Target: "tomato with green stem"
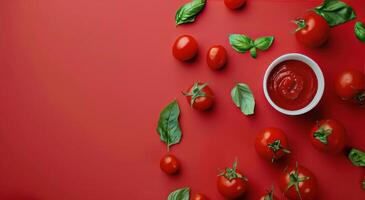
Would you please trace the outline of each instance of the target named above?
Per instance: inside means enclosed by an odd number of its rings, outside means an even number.
[[[346,143],[346,133],[345,129],[340,123],[335,120],[331,119],[327,119],[317,122],[313,127],[311,131],[310,130],[310,135],[311,143],[318,149],[322,151],[331,153],[336,154],[341,152],[344,150]]]
[[[335,80],[335,89],[336,93],[342,100],[347,101],[352,101],[360,104],[364,104],[365,102],[365,77],[363,73],[357,70],[351,69],[346,69],[338,74]]]
[[[172,49],[174,57],[179,60],[182,61],[186,61],[190,60],[195,57],[198,52],[198,44],[194,37],[193,37],[189,35],[180,35],[176,40],[173,45],[173,49]]]
[[[167,174],[172,175],[177,174],[179,172],[180,168],[180,163],[178,159],[173,155],[172,154],[168,154],[164,156],[163,156],[160,161],[160,166],[161,170]]]
[[[197,82],[192,85],[187,91],[182,93],[186,96],[188,103],[189,101],[190,106],[198,110],[204,111],[209,109],[213,107],[214,101],[214,96],[213,92],[206,82],[205,83]]]
[[[243,4],[244,6],[247,0],[224,0],[224,4],[227,5],[225,6],[232,10],[238,9],[242,7],[243,7]]]
[[[222,196],[223,196],[228,199],[236,199],[243,196],[246,192],[248,187],[248,181],[246,177],[237,169],[237,160],[235,160],[235,161],[232,168],[227,167],[225,170],[218,175],[217,184],[218,190]]]
[[[261,156],[267,160],[274,162],[279,159],[290,153],[288,142],[286,137],[282,130],[281,130],[277,128],[270,127],[262,130],[257,134],[255,142],[255,148],[257,153]]]
[[[197,193],[193,195],[190,200],[209,200],[204,194],[200,193]]]
[[[317,192],[318,190],[318,186],[316,178],[312,172],[306,168],[297,163],[294,165],[288,166],[282,173],[279,178],[279,187],[286,197],[292,200],[312,200],[316,199]]]
[[[319,15],[314,12],[308,12],[303,18],[299,18],[294,21],[298,26],[299,27],[295,30],[295,34],[297,41],[305,46],[313,48],[318,47],[324,44],[328,39],[330,31],[330,27],[325,19]]]

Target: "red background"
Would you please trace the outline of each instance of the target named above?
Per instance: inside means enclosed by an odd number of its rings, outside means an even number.
[[[357,41],[353,33],[354,21],[332,29],[330,41],[321,49],[311,50],[298,45],[292,33],[296,26],[290,21],[301,15],[308,9],[320,4],[319,0],[250,0],[244,9],[234,12],[227,9],[221,0],[209,0],[205,9],[194,24],[175,27],[174,20],[175,10],[186,1],[178,0],[150,0],[146,1],[126,0],[7,0],[1,0],[0,8],[0,199],[43,200],[159,199],[165,199],[170,191],[185,186],[190,186],[193,192],[203,192],[212,199],[222,199],[216,189],[216,169],[231,165],[236,156],[239,160],[239,167],[249,179],[250,189],[247,199],[256,199],[259,193],[270,187],[276,180],[285,163],[274,166],[258,157],[253,147],[254,135],[265,126],[277,126],[285,131],[291,145],[292,154],[289,162],[297,161],[312,170],[317,176],[321,191],[319,200],[365,199],[360,183],[364,173],[363,169],[353,167],[344,156],[332,156],[321,153],[312,147],[308,139],[307,133],[314,121],[325,117],[337,119],[345,125],[352,145],[365,149],[364,131],[365,109],[342,103],[335,97],[332,85],[333,75],[340,70],[348,67],[365,70],[365,45]],[[326,89],[321,104],[312,112],[303,116],[291,117],[282,115],[273,109],[264,98],[262,87],[262,79],[267,66],[277,57],[288,52],[303,53],[313,58],[322,68],[326,81]],[[182,143],[172,148],[172,152],[181,160],[183,167],[182,174],[171,178],[159,170],[159,160],[166,152],[166,148],[155,131],[159,114],[163,107],[176,98],[178,99],[182,114],[180,120],[183,133]],[[203,113],[191,109],[180,92],[197,80],[209,82],[216,95],[216,106],[211,112]],[[268,52],[259,52],[256,61],[247,54],[238,54],[229,45],[227,36],[231,33],[244,33],[254,38],[265,35],[275,35],[275,42]],[[179,34],[192,34],[198,40],[200,47],[199,55],[193,63],[180,63],[171,56],[171,45]],[[256,98],[256,114],[250,117],[244,116],[233,104],[230,97],[230,91],[236,81],[249,84]],[[230,60],[226,69],[218,72],[209,70],[205,62],[205,52],[213,44],[222,44],[227,48]],[[365,22],[365,3],[361,0],[346,0],[355,8],[359,20]]]

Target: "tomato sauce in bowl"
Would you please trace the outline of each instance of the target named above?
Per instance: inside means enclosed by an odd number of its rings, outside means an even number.
[[[324,93],[325,85],[324,77],[320,67],[316,62],[307,56],[297,53],[288,53],[276,58],[268,67],[265,73],[263,81],[263,87],[265,98],[273,108],[282,113],[288,115],[300,115],[311,111],[320,101]]]
[[[307,106],[313,99],[317,92],[318,86],[318,81],[315,73],[309,65],[301,61],[297,60],[285,60],[276,65],[271,72],[268,77],[267,82],[267,90],[270,97],[273,102],[278,106],[284,109],[289,110],[298,110],[303,108]]]

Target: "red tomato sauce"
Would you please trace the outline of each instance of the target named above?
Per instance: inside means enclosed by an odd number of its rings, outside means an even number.
[[[280,107],[287,110],[297,110],[305,107],[311,102],[315,95],[318,87],[317,82],[317,78],[313,70],[306,63],[296,60],[288,60],[280,63],[272,70],[268,78],[267,83],[268,92],[270,97],[275,104]]]

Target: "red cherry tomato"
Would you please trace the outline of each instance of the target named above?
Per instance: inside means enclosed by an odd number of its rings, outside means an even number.
[[[338,122],[334,120],[330,119],[325,119],[327,120],[322,120],[317,123],[312,129],[310,133],[310,138],[313,145],[320,150],[325,152],[334,153],[334,154],[342,152],[343,151],[346,144],[346,133],[344,127]]]
[[[243,176],[243,174],[236,169],[237,165],[237,164],[236,160],[233,165],[233,168],[226,168],[225,171],[220,174],[219,174],[217,182],[218,191],[226,198],[229,199],[236,199],[243,196],[246,192],[248,187],[248,183],[247,178]]]
[[[207,63],[210,68],[216,70],[223,68],[225,66],[227,59],[227,52],[225,48],[223,46],[219,45],[214,45],[216,46],[212,46],[208,51],[207,56]]]
[[[304,45],[304,46],[311,47],[311,48],[318,47],[324,44],[327,40],[329,36],[330,30],[330,28],[328,24],[324,18],[317,14],[313,12],[309,12],[302,18],[295,20],[295,22],[298,26],[297,30],[296,30],[295,34],[297,41]]]
[[[214,95],[207,83],[194,83],[187,91],[187,92],[182,93],[186,96],[187,100],[191,106],[192,107],[198,110],[204,111],[209,109],[213,106],[214,102]]]
[[[178,37],[173,45],[173,54],[175,58],[181,61],[186,61],[191,59],[194,58],[198,51],[198,46],[197,42],[192,36],[188,35],[183,35]]]
[[[255,148],[258,154],[267,160],[269,160],[273,162],[281,158],[285,155],[291,153],[288,149],[288,143],[285,135],[280,129],[274,128],[270,127],[272,128],[266,128],[259,132],[257,136],[256,137],[255,144]]]
[[[278,200],[278,199],[274,194],[274,192],[272,188],[271,190],[270,190],[260,197],[259,200]]]
[[[190,200],[209,200],[205,195],[200,193],[197,193],[193,195]]]
[[[313,173],[306,168],[297,164],[286,168],[279,178],[279,187],[286,197],[292,200],[314,200],[318,198],[316,198],[318,187],[316,178]]]
[[[341,99],[346,101],[348,100],[352,100],[358,103],[362,104],[364,103],[365,95],[365,77],[363,73],[359,71],[351,69],[347,69],[338,74],[338,75],[335,80],[335,90],[337,94]]]
[[[227,8],[228,7],[230,9],[234,10],[240,8],[245,4],[247,0],[224,0],[224,2]]]
[[[170,154],[163,156],[162,159],[160,161],[160,166],[161,170],[165,172],[167,174],[171,175],[175,174],[179,171],[180,167],[180,163],[176,157]]]

